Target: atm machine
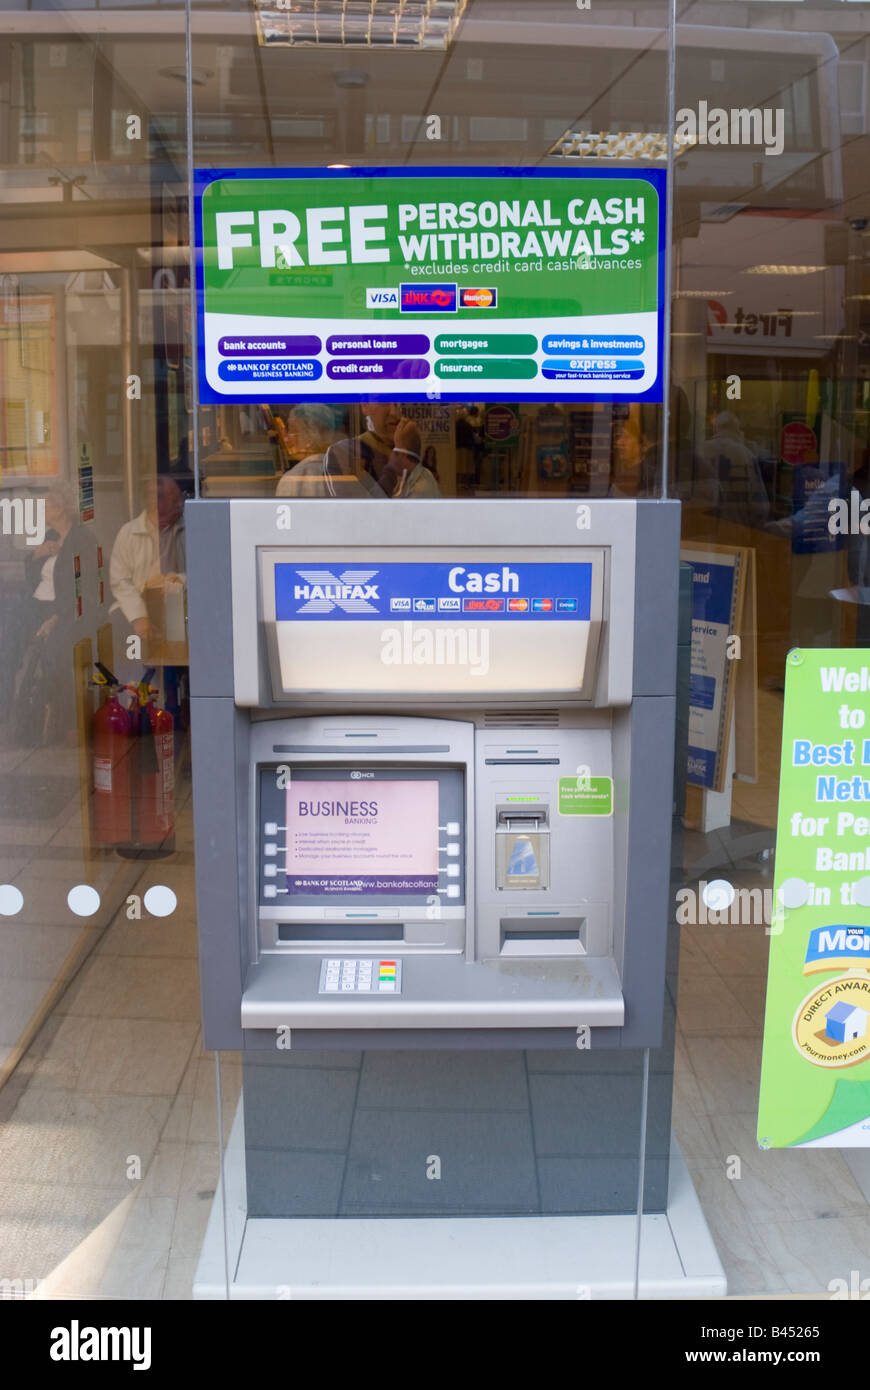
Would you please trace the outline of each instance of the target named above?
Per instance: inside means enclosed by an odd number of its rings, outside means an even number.
[[[577,1288],[631,1297],[633,1261],[614,1254],[634,1248],[635,1219],[651,1220],[648,1255],[656,1287],[687,1296],[724,1291],[721,1271],[684,1169],[680,1170],[681,1221],[704,1258],[689,1270],[671,1221],[666,1240],[654,1220],[674,1197],[668,1150],[672,1036],[663,1026],[668,922],[673,919],[670,866],[679,558],[679,504],[670,501],[390,501],[199,500],[187,506],[193,788],[204,1047],[242,1053],[244,1087],[195,1287],[199,1297],[230,1297],[492,1297],[578,1297]],[[580,1158],[557,1196],[548,1196],[560,1144],[576,1144]],[[462,1086],[473,1096],[453,1130],[438,1128]],[[566,1095],[534,1078],[562,1075],[576,1088]],[[492,1103],[512,1118],[504,1133],[485,1117]],[[589,1217],[613,1223],[589,1244]]]

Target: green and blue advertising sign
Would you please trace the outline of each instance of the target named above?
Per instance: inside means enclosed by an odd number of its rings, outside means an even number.
[[[317,400],[544,400],[553,398],[661,401],[662,320],[665,175],[660,169],[351,169],[199,172],[195,177],[200,394],[205,403]]]
[[[861,650],[804,649],[791,652],[787,658],[774,894],[757,1141],[763,1148],[802,1145],[849,1147],[870,1146],[870,718],[870,656]]]

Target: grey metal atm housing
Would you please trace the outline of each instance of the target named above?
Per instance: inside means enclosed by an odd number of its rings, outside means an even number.
[[[663,501],[598,500],[418,502],[205,500],[186,506],[196,868],[204,1038],[207,1049],[275,1048],[275,1029],[293,1029],[293,1047],[535,1046],[574,1046],[579,1028],[590,1027],[594,1046],[655,1047],[661,1040],[669,887],[678,596],[679,503]],[[372,654],[375,634],[343,623],[339,640],[317,625],[291,632],[275,614],[275,565],[304,563],[337,575],[385,564],[556,565],[582,561],[590,567],[591,601],[581,667],[556,688],[571,659],[555,628],[541,634],[529,623],[521,653],[515,636],[495,633],[492,672],[450,671],[422,686],[420,672],[397,667],[378,674]],[[418,778],[439,801],[438,889],[371,903],[323,902],[279,887],[286,870],[289,834],[272,790],[282,775],[349,790]],[[598,780],[612,781],[612,814],[573,814],[572,803]]]

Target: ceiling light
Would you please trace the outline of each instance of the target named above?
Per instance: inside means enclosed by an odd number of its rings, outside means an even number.
[[[667,135],[660,132],[593,132],[589,131],[573,132],[568,130],[548,150],[548,155],[569,158],[616,159],[644,159],[663,162],[667,159]],[[674,136],[674,150],[679,153],[698,143],[694,137]]]
[[[274,0],[254,0],[259,42],[266,46],[372,47],[444,49],[451,43],[468,0],[286,0],[280,9]]]
[[[163,267],[188,264],[190,259],[188,245],[174,247],[162,246],[137,247],[137,254],[142,261],[150,265],[155,265]]]
[[[5,252],[0,253],[0,274],[5,274],[90,271],[95,270],[114,270],[118,268],[118,263],[88,250],[61,250]]]
[[[673,297],[677,298],[694,298],[705,299],[714,298],[718,299],[733,295],[734,291],[730,290],[713,290],[709,291],[701,290],[678,290]]]
[[[749,274],[764,274],[785,276],[794,275],[803,275],[825,271],[826,266],[788,265],[762,264],[746,268],[742,273]]]

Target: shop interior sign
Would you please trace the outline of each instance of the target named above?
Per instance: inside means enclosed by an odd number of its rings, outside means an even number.
[[[787,657],[774,891],[757,1140],[761,1146],[868,1147],[870,1140],[870,725],[867,719],[870,663],[862,650],[806,649],[792,651]]]
[[[506,401],[560,399],[661,401],[664,173],[658,170],[360,169],[345,170],[231,171],[196,175],[196,218],[201,399],[208,403],[311,399],[465,400]]]
[[[753,553],[746,548],[708,545],[681,549],[681,560],[691,566],[693,573],[691,663],[690,668],[688,782],[710,791],[725,791],[729,741],[734,720],[738,736],[737,771],[752,778],[756,775],[754,675],[755,671],[754,627],[755,589]]]

